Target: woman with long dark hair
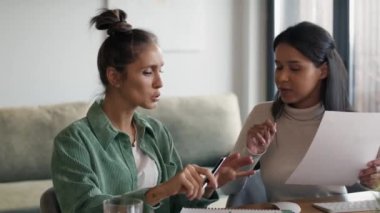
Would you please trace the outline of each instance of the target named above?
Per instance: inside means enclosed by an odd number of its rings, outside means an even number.
[[[274,101],[262,103],[255,106],[246,121],[233,151],[252,156],[257,162],[260,158],[260,171],[269,201],[273,201],[325,196],[333,194],[342,194],[347,192],[345,186],[290,185],[285,183],[307,151],[319,126],[325,110],[336,111],[351,111],[348,96],[348,80],[347,71],[336,49],[335,42],[329,33],[320,26],[307,22],[302,22],[288,28],[277,36],[274,41],[273,46],[275,53],[275,82],[278,90]],[[362,169],[359,179],[363,185],[372,188],[376,187],[380,179],[379,172],[380,158],[368,163],[368,167]],[[232,194],[237,192],[244,186],[244,180],[236,180],[222,188],[227,193]]]

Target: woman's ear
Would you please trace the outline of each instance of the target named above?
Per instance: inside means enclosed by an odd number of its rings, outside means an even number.
[[[326,79],[328,75],[329,69],[326,62],[322,64],[320,68],[321,72],[320,79]]]
[[[107,67],[106,72],[107,79],[110,85],[114,87],[119,88],[121,85],[121,73],[117,71],[114,67]]]

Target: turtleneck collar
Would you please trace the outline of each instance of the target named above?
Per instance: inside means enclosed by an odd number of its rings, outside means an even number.
[[[323,104],[319,103],[315,105],[308,108],[303,108],[301,109],[292,107],[288,105],[285,105],[284,108],[284,116],[292,120],[302,121],[321,120],[323,116],[323,114],[325,110]]]

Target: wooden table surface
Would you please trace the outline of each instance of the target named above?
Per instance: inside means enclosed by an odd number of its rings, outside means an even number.
[[[351,193],[344,195],[338,195],[326,197],[309,199],[295,200],[290,202],[294,202],[300,205],[302,213],[321,213],[324,212],[312,206],[313,203],[322,202],[327,202],[348,201],[357,201],[368,200],[379,199],[380,201],[380,192],[370,191],[364,191],[366,192],[361,192]],[[261,204],[255,204],[245,205],[238,208],[255,209],[275,209],[272,204],[268,203],[263,203]],[[363,211],[366,212],[380,212],[379,210],[375,211]]]

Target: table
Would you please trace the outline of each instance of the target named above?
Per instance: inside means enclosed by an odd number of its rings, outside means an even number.
[[[380,199],[380,192],[370,191],[364,191],[366,192],[361,192],[351,193],[343,195],[337,195],[325,197],[309,199],[293,200],[290,202],[294,202],[300,205],[302,213],[321,213],[324,212],[312,206],[313,203],[320,202],[327,202],[348,201],[356,201],[367,200]],[[263,203],[261,204],[254,204],[244,205],[238,208],[257,209],[274,209],[274,207],[269,203]],[[367,212],[371,212],[373,213],[375,211],[364,211]],[[354,212],[357,213],[359,212]]]

